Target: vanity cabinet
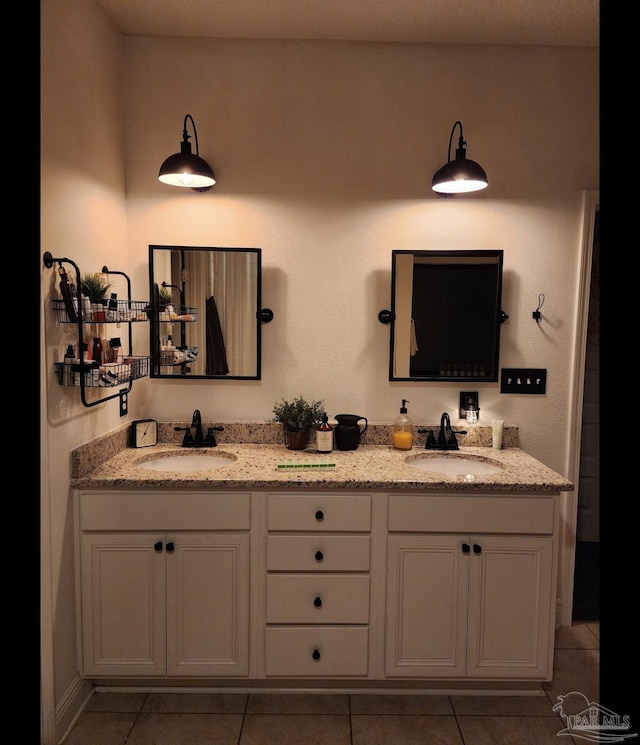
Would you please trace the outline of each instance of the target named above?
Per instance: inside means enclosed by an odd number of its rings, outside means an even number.
[[[81,612],[83,666],[85,677],[120,676],[247,676],[249,669],[249,608],[250,496],[246,494],[106,493],[79,493]]]
[[[265,667],[265,677],[365,677],[369,670],[368,630],[370,615],[371,495],[335,495],[267,494],[267,513]]]
[[[550,679],[552,670],[555,576],[553,532],[556,516],[554,499],[518,496],[491,497],[390,495],[388,517],[387,614],[385,653],[385,673],[387,677],[489,678]]]
[[[381,491],[235,490],[146,489],[76,491],[81,642],[84,675],[89,678],[186,678],[194,675],[229,687],[236,680],[259,680],[276,690],[297,680],[302,686],[322,688],[340,680],[354,688],[362,681],[392,688],[417,686],[422,678],[489,687],[495,681],[529,682],[551,680],[553,664],[559,494],[386,493]]]

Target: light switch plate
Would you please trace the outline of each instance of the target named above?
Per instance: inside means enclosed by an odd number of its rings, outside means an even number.
[[[500,393],[535,394],[546,394],[546,380],[547,370],[539,368],[502,368],[500,378]]]

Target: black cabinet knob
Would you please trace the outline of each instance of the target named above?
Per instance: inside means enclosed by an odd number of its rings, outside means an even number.
[[[317,562],[322,562],[324,557],[322,551],[318,550],[315,554],[314,557]]]
[[[474,544],[473,546],[473,550],[476,555],[480,554],[482,550],[481,546],[478,544]]]
[[[461,549],[462,547],[462,551],[465,555],[470,553],[470,549],[471,551],[469,544],[465,543],[463,543]]]
[[[322,600],[318,595],[314,600],[313,602],[315,607],[317,608],[321,608],[322,606]]]
[[[322,510],[318,510],[315,514],[315,519],[318,521],[322,521],[324,518],[324,514]]]
[[[154,550],[157,552],[161,552],[163,548],[163,544],[162,541],[157,541],[154,545]]]
[[[171,553],[174,551],[175,547],[173,542],[168,542],[166,546],[166,548],[167,552]]]
[[[314,649],[312,654],[312,658],[315,660],[319,660],[321,656],[320,652],[318,649]]]

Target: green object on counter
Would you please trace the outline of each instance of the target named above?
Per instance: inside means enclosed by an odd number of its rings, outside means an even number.
[[[277,470],[292,469],[317,468],[332,468],[336,467],[336,463],[286,463],[282,464],[277,464]]]

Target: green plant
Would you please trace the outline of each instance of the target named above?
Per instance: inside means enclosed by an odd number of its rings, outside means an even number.
[[[158,299],[160,305],[167,305],[172,303],[172,293],[169,289],[164,287],[160,287],[158,291]]]
[[[291,432],[300,432],[307,431],[313,426],[321,422],[323,417],[326,413],[322,400],[318,401],[313,401],[309,403],[300,396],[294,399],[290,402],[283,399],[274,406],[273,410],[275,417],[270,421],[282,423],[286,431]]]
[[[89,273],[82,276],[80,282],[80,287],[82,295],[88,297],[91,303],[100,304],[109,289],[113,285],[102,274],[96,273]]]

